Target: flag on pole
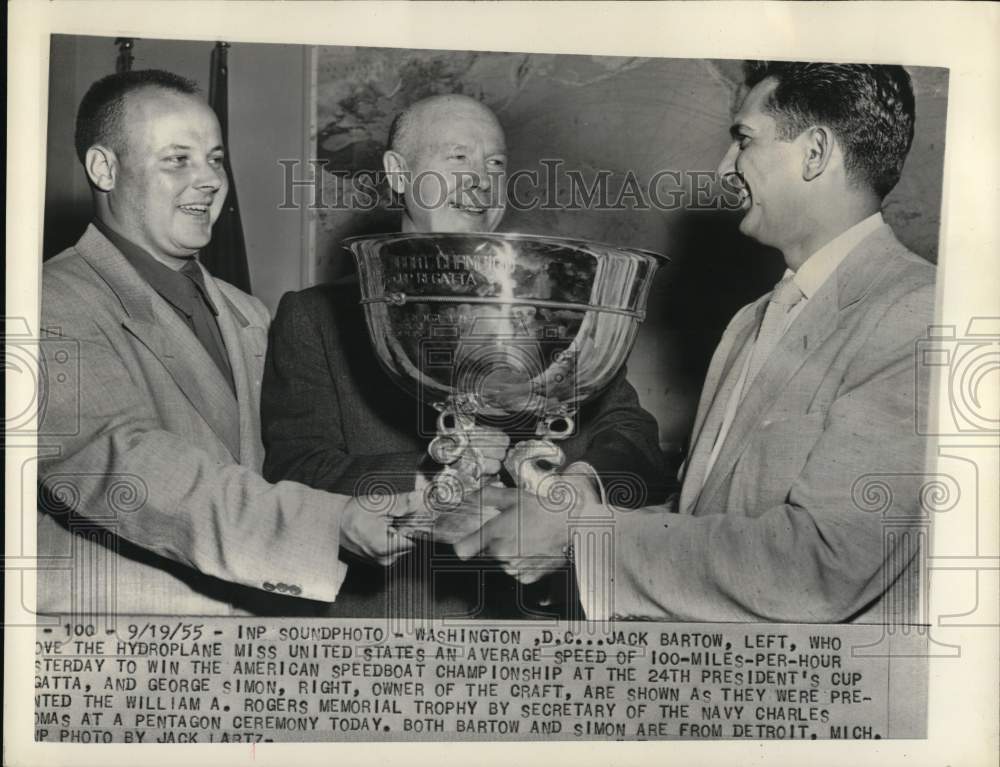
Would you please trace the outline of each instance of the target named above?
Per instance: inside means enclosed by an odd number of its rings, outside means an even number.
[[[134,45],[134,38],[116,38],[115,42],[119,52],[116,61],[116,73],[121,73],[131,71],[134,59],[132,52]]]
[[[234,285],[247,293],[252,292],[244,237],[239,210],[235,179],[227,150],[224,161],[224,166],[229,182],[228,194],[222,210],[215,224],[211,241],[200,253],[200,261],[212,275]],[[209,92],[209,102],[219,121],[224,145],[228,148],[228,69],[227,56],[229,44],[221,41],[216,43],[211,56],[211,72]]]

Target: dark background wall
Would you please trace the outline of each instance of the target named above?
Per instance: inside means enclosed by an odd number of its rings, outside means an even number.
[[[737,233],[738,215],[686,204],[674,210],[645,209],[628,199],[620,210],[568,209],[566,170],[578,170],[589,183],[598,171],[609,172],[608,197],[614,201],[629,173],[644,187],[658,171],[714,171],[727,146],[730,112],[739,93],[739,62],[726,61],[625,58],[250,44],[236,43],[230,51],[230,149],[244,223],[254,293],[273,309],[282,293],[345,274],[354,267],[339,243],[345,236],[397,229],[399,212],[383,208],[373,210],[280,208],[287,194],[280,159],[302,160],[295,178],[309,176],[304,162],[315,157],[343,175],[377,170],[391,118],[411,102],[432,93],[461,92],[479,98],[492,107],[506,129],[511,170],[539,170],[538,198],[554,197],[558,210],[509,211],[500,230],[578,237],[655,250],[671,256],[650,294],[648,315],[629,363],[629,376],[644,405],[659,419],[663,446],[676,451],[686,438],[708,359],[726,323],[738,307],[767,291],[783,270],[780,256]],[[89,193],[72,148],[72,116],[88,84],[114,69],[114,39],[55,36],[52,45],[46,205],[45,254],[50,255],[76,240],[90,215]],[[900,183],[886,201],[885,216],[905,244],[936,262],[948,83],[946,69],[910,68],[917,94],[917,134]],[[138,40],[135,67],[161,67],[198,80],[206,89],[212,43]],[[348,197],[352,182],[324,172],[322,200],[327,203]],[[546,183],[542,159],[562,162],[555,186]],[[298,189],[293,199],[301,203],[318,199],[313,190]],[[659,186],[664,201],[673,186]]]

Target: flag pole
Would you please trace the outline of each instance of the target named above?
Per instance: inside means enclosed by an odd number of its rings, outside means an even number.
[[[227,148],[223,164],[229,183],[229,190],[224,206],[214,227],[212,240],[201,252],[200,259],[203,264],[214,276],[224,280],[249,293],[251,289],[245,242],[238,203],[235,180],[228,150],[228,50],[231,44],[219,40],[213,49],[211,57],[211,72],[209,84],[209,102],[219,121],[223,143]]]
[[[119,37],[115,39],[115,44],[118,48],[118,54],[116,62],[116,72],[121,73],[131,71],[134,59],[133,53],[134,43],[134,38]]]

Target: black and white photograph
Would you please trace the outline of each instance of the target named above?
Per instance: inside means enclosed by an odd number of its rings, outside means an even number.
[[[31,394],[6,412],[8,455],[22,484],[12,531],[26,541],[6,625],[33,644],[32,742],[100,750],[100,744],[241,744],[238,762],[290,743],[695,741],[924,742],[935,737],[935,664],[967,662],[974,646],[947,637],[947,627],[997,631],[995,487],[1000,318],[975,299],[997,275],[987,262],[965,312],[944,311],[945,281],[970,270],[945,252],[952,159],[970,143],[954,102],[967,103],[965,72],[939,55],[894,56],[856,44],[847,55],[703,45],[701,53],[530,45],[385,44],[359,33],[356,45],[292,30],[282,40],[221,25],[213,35],[58,29],[43,34],[39,207],[34,235],[37,315],[6,314],[8,375],[31,376]],[[317,18],[338,19],[338,8],[317,3]],[[941,609],[942,583],[957,604]]]

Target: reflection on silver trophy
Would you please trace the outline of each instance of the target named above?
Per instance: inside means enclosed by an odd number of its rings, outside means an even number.
[[[438,411],[437,434],[427,450],[435,461],[446,465],[430,485],[434,506],[447,509],[460,502],[464,494],[488,481],[469,458],[470,432],[477,419],[532,432],[535,438],[519,442],[509,452],[503,465],[520,486],[540,494],[545,481],[565,460],[556,442],[573,434],[576,410],[607,387],[628,357],[641,321],[652,277],[664,257],[654,253],[577,240],[514,234],[394,234],[349,239],[347,243],[357,262],[368,329],[378,357],[395,382]]]

